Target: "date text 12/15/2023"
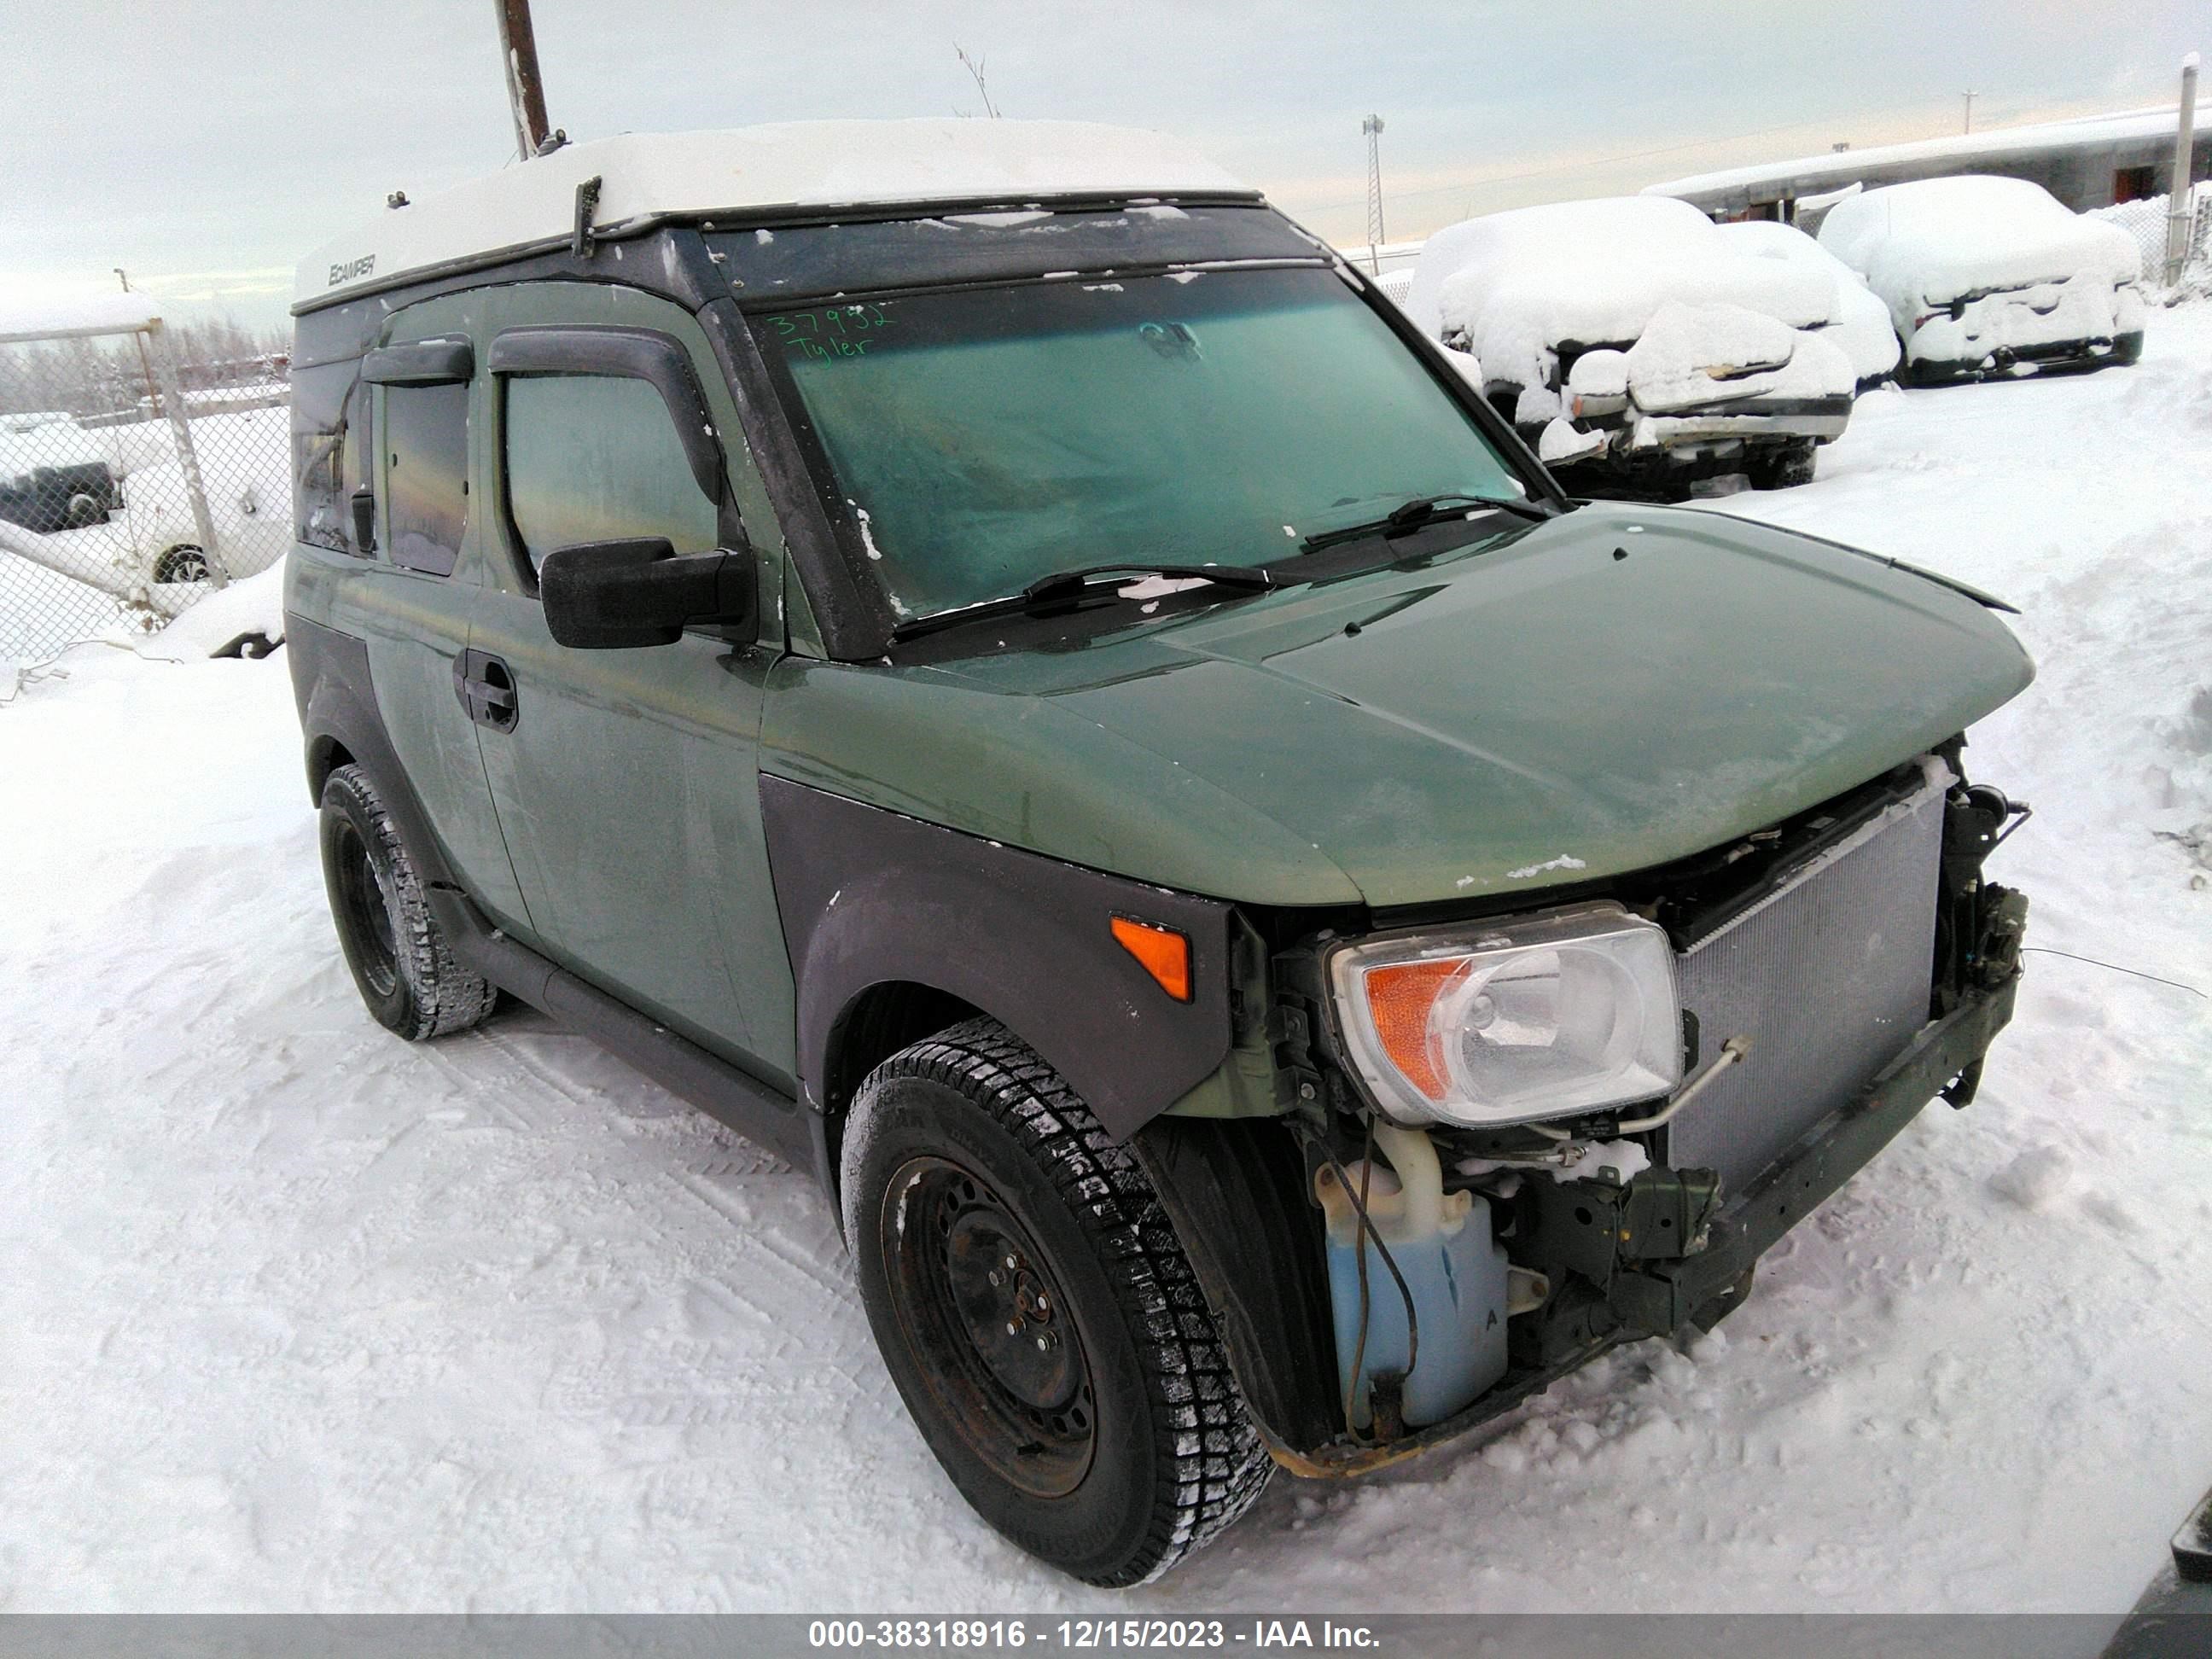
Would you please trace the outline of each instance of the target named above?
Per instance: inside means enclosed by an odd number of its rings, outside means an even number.
[[[815,1648],[978,1650],[1029,1647],[1139,1651],[1178,1649],[1328,1649],[1375,1650],[1382,1645],[1377,1633],[1363,1625],[1293,1617],[1232,1621],[1214,1619],[1109,1618],[1027,1620],[1020,1618],[941,1619],[817,1620],[808,1624],[809,1645]]]

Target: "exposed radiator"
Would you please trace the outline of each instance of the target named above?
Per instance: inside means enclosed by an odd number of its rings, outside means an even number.
[[[1919,793],[1892,806],[1754,907],[1677,957],[1682,1000],[1699,1022],[1701,1057],[1709,1061],[1730,1036],[1748,1035],[1753,1045],[1747,1060],[1723,1074],[1669,1125],[1668,1160],[1676,1167],[1715,1168],[1723,1177],[1723,1194],[1740,1192],[1814,1123],[1856,1094],[1915,1034],[1929,1018],[1943,807],[1942,769],[1931,760],[1929,781]]]

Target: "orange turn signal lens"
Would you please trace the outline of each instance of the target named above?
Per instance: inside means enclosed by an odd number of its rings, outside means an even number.
[[[1431,1101],[1443,1101],[1448,1088],[1440,1049],[1431,1042],[1431,1017],[1437,1000],[1468,965],[1464,957],[1374,968],[1365,973],[1364,987],[1376,1036],[1389,1060],[1419,1092]]]
[[[1136,960],[1170,997],[1182,1003],[1193,1000],[1189,939],[1182,933],[1118,915],[1111,919],[1111,931],[1117,942]]]

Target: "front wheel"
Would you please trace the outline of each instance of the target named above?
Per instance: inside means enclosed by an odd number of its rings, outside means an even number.
[[[988,1522],[1029,1553],[1087,1583],[1122,1587],[1156,1577],[1233,1522],[1259,1494],[1273,1468],[1244,1407],[1193,1272],[1146,1177],[1127,1151],[1111,1143],[1080,1099],[1041,1058],[994,1022],[975,1019],[915,1044],[881,1065],[861,1086],[845,1137],[842,1170],[845,1218],[864,1305],[885,1363],[926,1442],[963,1496]]]

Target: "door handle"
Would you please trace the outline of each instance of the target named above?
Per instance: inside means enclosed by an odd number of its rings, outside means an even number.
[[[455,693],[473,720],[497,731],[512,732],[519,721],[519,696],[512,671],[503,660],[487,653],[468,648],[454,659]]]

